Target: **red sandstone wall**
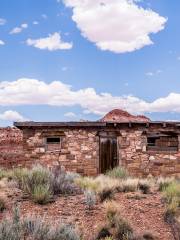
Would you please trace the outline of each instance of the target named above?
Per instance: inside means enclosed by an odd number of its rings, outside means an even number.
[[[17,163],[21,163],[22,160],[23,162],[23,152],[22,137],[22,133],[19,129],[15,128],[8,127],[6,128],[0,128],[0,167],[7,167],[16,166]]]

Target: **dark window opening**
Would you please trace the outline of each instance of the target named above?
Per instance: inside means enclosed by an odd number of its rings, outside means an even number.
[[[60,142],[60,137],[47,137],[46,139],[46,143],[49,144],[59,144]]]
[[[61,138],[59,137],[46,137],[46,151],[52,151],[50,152],[56,151],[60,151],[61,149]]]
[[[164,134],[158,133],[153,135],[147,136],[147,150],[153,151],[178,151],[178,136],[174,134]]]

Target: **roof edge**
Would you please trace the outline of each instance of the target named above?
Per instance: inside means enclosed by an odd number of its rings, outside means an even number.
[[[158,121],[144,122],[140,121],[140,122],[135,121],[125,122],[102,122],[96,121],[78,122],[41,122],[28,121],[24,122],[14,122],[14,126],[20,129],[25,128],[29,128],[52,127],[96,127],[115,126],[123,124],[131,126],[132,124],[137,125],[143,125],[147,126],[154,125],[162,125],[165,127],[168,125],[179,127],[180,127],[180,122],[162,121]]]

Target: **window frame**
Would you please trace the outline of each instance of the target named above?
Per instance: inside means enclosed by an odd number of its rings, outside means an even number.
[[[147,142],[146,147],[147,151],[152,152],[150,151],[155,152],[178,152],[179,146],[179,141],[178,134],[174,133],[176,132],[170,133],[161,133],[157,132],[159,133],[152,133],[148,135],[147,133]],[[176,138],[177,146],[166,146],[164,145],[160,146],[156,145],[156,140],[160,139],[164,139],[162,138]],[[148,139],[151,139],[151,138],[154,139],[154,145],[152,140],[151,140],[152,144],[151,146],[150,143],[151,145],[150,140],[148,143]],[[167,142],[168,144],[168,141]]]
[[[61,151],[62,143],[62,136],[55,136],[49,135],[51,136],[46,136],[45,139],[45,150],[51,152],[57,152]],[[54,142],[54,143],[52,142],[50,143],[46,140],[49,138],[54,139],[52,138],[57,139],[59,139],[59,142]],[[55,149],[49,149],[47,148],[51,145],[51,146],[55,146]],[[57,146],[57,150],[56,148]]]

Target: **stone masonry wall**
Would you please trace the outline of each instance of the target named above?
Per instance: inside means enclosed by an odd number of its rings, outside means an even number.
[[[147,139],[146,135],[143,135],[143,131],[136,130],[132,129],[133,130],[121,130],[121,136],[118,137],[119,145],[119,157],[120,165],[122,165],[128,169],[130,173],[134,174],[136,176],[145,176],[149,175],[158,176],[162,175],[167,176],[180,176],[180,149],[176,152],[164,152],[148,151],[146,145],[147,147]]]
[[[22,133],[19,129],[15,128],[8,127],[6,128],[0,128],[0,166],[3,167],[10,167],[17,164],[24,160],[22,142]]]
[[[97,129],[58,129],[23,129],[23,137],[21,131],[16,128],[0,128],[0,167],[9,167],[26,166],[30,167],[34,164],[40,163],[50,167],[59,164],[63,166],[68,170],[77,172],[86,175],[97,175],[99,171],[99,136],[97,136]],[[116,130],[118,137],[118,148],[119,164],[127,168],[132,175],[139,176],[146,176],[150,174],[156,176],[162,175],[166,176],[173,175],[180,175],[180,149],[176,152],[163,152],[147,151],[147,136],[143,133],[145,129],[135,128],[127,128]],[[45,137],[50,135],[55,136],[60,134],[62,139],[60,151],[47,151],[45,141]],[[159,129],[148,129],[148,131],[159,131]],[[172,129],[164,129],[167,131]]]
[[[49,133],[52,136],[56,136],[59,134],[57,129],[50,130],[45,132],[45,133],[41,130],[24,130],[24,142],[23,140],[26,161],[26,165],[30,165],[40,163],[50,167],[54,165],[60,164],[60,165],[65,167],[67,170],[77,172],[84,175],[97,175],[98,171],[99,159],[99,139],[96,135],[97,131],[89,130],[70,130],[64,129],[63,132],[64,136],[61,136],[62,139],[60,151],[47,151],[46,149],[45,138],[44,134],[48,136]]]

